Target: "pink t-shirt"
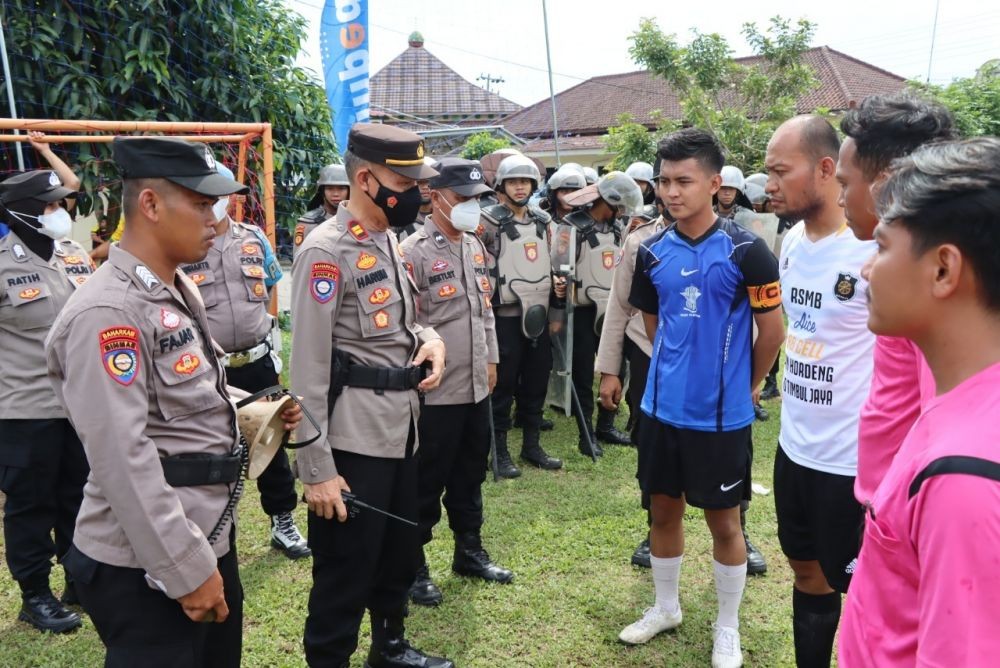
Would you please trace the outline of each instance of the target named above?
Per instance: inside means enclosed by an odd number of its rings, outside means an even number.
[[[869,395],[861,410],[859,422],[857,475],[855,481],[855,497],[863,504],[870,500],[876,488],[888,469],[896,453],[923,407],[935,396],[934,379],[921,352],[913,342],[905,338],[877,336],[874,351],[874,366]]]
[[[838,645],[840,667],[891,668],[897,666],[983,667],[1000,665],[1000,481],[966,474],[941,474],[927,478],[910,499],[910,488],[916,476],[938,457],[964,455],[1000,462],[1000,363],[982,371],[949,392],[932,400],[914,425],[874,495],[866,520],[863,543],[847,598]]]

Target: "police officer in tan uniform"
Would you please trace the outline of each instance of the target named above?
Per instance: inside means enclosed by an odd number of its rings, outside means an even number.
[[[549,214],[528,207],[529,198],[540,182],[540,173],[532,160],[519,153],[506,158],[498,165],[494,188],[500,203],[483,209],[481,238],[488,252],[500,357],[497,385],[492,396],[498,467],[502,477],[513,478],[522,474],[509,457],[507,434],[511,426],[511,408],[515,398],[523,432],[521,459],[542,469],[554,470],[562,467],[562,461],[548,455],[540,444],[540,429],[549,373],[552,367],[552,353],[547,324],[549,304],[565,294],[565,283],[554,285],[549,244]]]
[[[420,230],[400,244],[419,290],[418,322],[434,327],[442,337],[448,351],[448,372],[437,390],[428,394],[419,420],[419,519],[422,544],[426,546],[441,515],[442,498],[455,539],[452,570],[459,574],[502,583],[512,582],[514,573],[494,564],[480,542],[483,513],[481,486],[485,478],[491,435],[489,431],[489,395],[496,382],[496,369],[499,359],[485,249],[474,233],[480,221],[479,196],[491,190],[484,184],[480,162],[458,158],[445,158],[433,165],[440,174],[430,180],[433,211]],[[436,606],[443,599],[439,588],[432,582],[422,549],[418,573],[409,594],[413,603]]]
[[[614,423],[616,412],[599,406],[596,431],[593,426],[594,397],[593,390],[594,365],[600,332],[608,302],[616,260],[619,256],[622,233],[617,221],[619,217],[638,212],[642,206],[641,190],[634,180],[622,172],[613,171],[600,178],[598,182],[566,196],[566,203],[577,209],[562,220],[562,224],[574,226],[576,236],[576,254],[575,285],[570,297],[574,300],[573,315],[572,377],[583,413],[583,419],[592,435],[605,442],[618,445],[630,443],[629,436],[617,429]],[[585,436],[581,433],[578,447],[582,454],[589,456],[590,452]],[[594,444],[598,455],[602,454],[600,448]]]
[[[172,138],[115,138],[112,155],[123,174],[123,204],[127,227],[119,245],[111,246],[109,259],[72,297],[55,322],[46,344],[49,375],[58,397],[81,438],[91,469],[77,521],[73,544],[62,563],[75,579],[78,595],[106,648],[105,666],[239,666],[241,654],[242,590],[238,574],[233,517],[241,466],[235,410],[230,394],[197,287],[177,267],[203,259],[215,239],[213,205],[218,197],[247,190],[235,182],[217,174],[211,153],[204,147]],[[287,409],[282,415],[287,430],[295,427],[301,414]]]
[[[437,175],[423,163],[423,140],[414,133],[388,125],[354,124],[344,156],[353,198],[340,206],[337,217],[311,234],[302,246],[293,266],[291,388],[313,415],[322,416],[320,438],[296,453],[296,466],[310,510],[308,538],[313,554],[313,582],[304,634],[306,661],[313,666],[346,666],[357,646],[358,632],[366,608],[371,614],[372,642],[366,665],[375,668],[406,666],[452,667],[452,662],[423,654],[403,638],[408,589],[417,571],[418,529],[369,511],[348,519],[340,490],[349,490],[366,503],[415,521],[417,517],[417,423],[420,412],[419,392],[437,388],[443,371],[445,346],[436,332],[417,323],[413,279],[403,266],[395,234],[390,230],[412,222],[421,202],[416,180]]]
[[[0,212],[11,230],[0,242],[0,489],[5,494],[4,517],[4,539],[7,564],[23,595],[19,619],[43,631],[66,632],[81,626],[81,618],[62,604],[76,602],[69,576],[62,603],[53,596],[48,583],[53,555],[60,559],[69,548],[88,470],[82,446],[53,392],[45,372],[44,340],[56,317],[76,289],[89,279],[94,267],[84,248],[64,237],[70,232],[71,218],[58,202],[76,194],[62,184],[56,172],[45,170],[16,175],[0,184]]]
[[[279,384],[279,358],[273,350],[272,338],[273,318],[268,312],[270,289],[283,275],[277,262],[266,263],[265,258],[272,255],[270,244],[259,227],[232,220],[228,213],[234,204],[229,197],[221,197],[213,207],[217,220],[215,241],[206,258],[199,262],[183,266],[183,270],[199,288],[208,315],[212,337],[227,354],[222,358],[229,384],[252,394]],[[285,450],[280,449],[256,481],[262,508],[271,519],[271,545],[291,560],[310,556],[307,543],[294,523],[292,511],[297,504],[294,479]],[[233,180],[233,173],[222,164],[217,164],[218,173]]]
[[[340,203],[348,199],[350,192],[349,183],[346,172],[342,164],[333,163],[322,168],[317,183],[317,189],[309,203],[309,210],[297,220],[293,238],[293,257],[307,236],[321,223],[335,216],[338,210]]]

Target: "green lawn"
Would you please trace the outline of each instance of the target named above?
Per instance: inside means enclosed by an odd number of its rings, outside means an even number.
[[[408,620],[408,637],[417,647],[453,658],[459,666],[705,666],[710,664],[711,625],[716,609],[709,534],[699,511],[688,512],[687,552],[682,572],[681,601],[686,620],[677,631],[661,635],[643,647],[626,647],[616,641],[620,629],[638,618],[654,597],[650,573],[629,565],[630,553],[646,531],[635,478],[636,454],[633,448],[609,447],[596,465],[577,453],[575,427],[568,418],[558,417],[555,431],[542,440],[548,451],[566,462],[563,470],[555,473],[526,469],[521,479],[484,484],[486,519],[483,541],[495,559],[518,574],[512,585],[488,585],[453,575],[449,570],[453,542],[445,524],[427,548],[432,573],[444,592],[445,602],[436,609],[414,607]],[[252,484],[240,506],[239,550],[245,595],[244,666],[304,666],[301,638],[310,581],[309,561],[290,562],[268,547],[268,526]],[[742,637],[746,666],[785,666],[794,664],[791,636],[791,572],[780,556],[772,496],[755,496],[748,517],[752,537],[768,558],[769,574],[748,580],[742,611]],[[16,620],[19,603],[17,589],[5,572],[0,587],[0,666],[100,666],[102,647],[88,619],[83,630],[69,636],[44,636]],[[780,402],[766,402],[772,420],[755,425],[755,480],[770,488]],[[363,623],[361,644],[351,665],[361,667],[368,642],[368,622]],[[53,589],[62,591],[62,569],[54,570]],[[511,451],[519,450],[520,432],[511,433]],[[302,505],[296,512],[301,527],[305,527],[305,509]]]

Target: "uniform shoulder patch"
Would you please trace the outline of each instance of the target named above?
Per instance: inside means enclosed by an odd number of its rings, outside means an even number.
[[[304,240],[305,234],[305,224],[301,223],[298,223],[295,228],[294,237],[293,242],[295,246],[300,246]]]
[[[139,333],[136,328],[128,326],[116,326],[101,331],[98,335],[100,351],[104,368],[111,378],[123,386],[128,386],[133,382],[137,374],[140,362],[139,339]]]
[[[312,264],[310,271],[311,276],[310,285],[310,291],[312,296],[315,301],[321,304],[325,304],[335,297],[340,277],[340,271],[338,265],[328,262],[317,262]]]
[[[368,233],[360,223],[353,221],[348,226],[348,230],[355,239],[359,241],[365,240],[369,238]]]

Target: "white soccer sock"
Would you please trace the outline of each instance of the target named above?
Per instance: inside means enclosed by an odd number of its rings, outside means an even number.
[[[655,602],[659,608],[670,613],[676,613],[679,609],[679,577],[683,555],[671,558],[661,558],[650,555],[650,559],[655,589]]]
[[[739,620],[738,615],[747,575],[747,563],[733,566],[725,565],[713,560],[717,595],[719,603],[719,610],[716,625],[739,629]]]

